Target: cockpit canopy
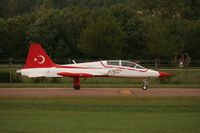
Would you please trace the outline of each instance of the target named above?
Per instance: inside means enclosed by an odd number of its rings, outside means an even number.
[[[147,69],[138,64],[134,62],[127,61],[121,60],[108,60],[107,63],[107,65],[115,66],[119,66],[130,67],[140,69]]]

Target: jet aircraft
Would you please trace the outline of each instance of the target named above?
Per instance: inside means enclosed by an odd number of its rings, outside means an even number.
[[[161,72],[150,69],[148,69],[134,62],[127,61],[123,60],[107,60],[91,62],[79,63],[74,62],[74,64],[70,64],[60,65],[54,63],[47,54],[41,46],[40,44],[36,43],[30,45],[28,56],[26,60],[26,62],[23,68],[16,71],[19,73],[23,76],[26,76],[31,78],[38,77],[69,77],[73,78],[74,84],[74,89],[78,91],[81,87],[80,82],[80,78],[102,77],[107,77],[128,78],[142,78],[144,83],[143,83],[142,87],[143,91],[148,89],[148,84],[147,80],[148,78],[152,78],[170,76],[170,74],[165,72]]]

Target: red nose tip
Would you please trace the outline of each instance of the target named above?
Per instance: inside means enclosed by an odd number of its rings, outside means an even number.
[[[171,74],[164,72],[159,72],[160,75],[158,76],[161,77],[171,76]]]

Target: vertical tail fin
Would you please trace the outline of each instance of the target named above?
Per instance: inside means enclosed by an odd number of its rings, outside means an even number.
[[[29,50],[28,56],[26,60],[26,64],[25,64],[24,68],[41,68],[54,67],[55,65],[52,60],[51,60],[47,54],[43,49],[40,44],[31,44]]]

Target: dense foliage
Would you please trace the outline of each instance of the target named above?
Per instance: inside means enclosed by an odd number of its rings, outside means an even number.
[[[0,0],[0,58],[7,58],[11,57],[18,58],[25,58],[27,53],[30,42],[37,42],[41,43],[48,53],[53,59],[60,58],[81,58],[102,59],[127,58],[131,59],[142,58],[168,58],[179,55],[181,53],[188,53],[193,59],[199,59],[200,53],[200,1],[198,0]]]

